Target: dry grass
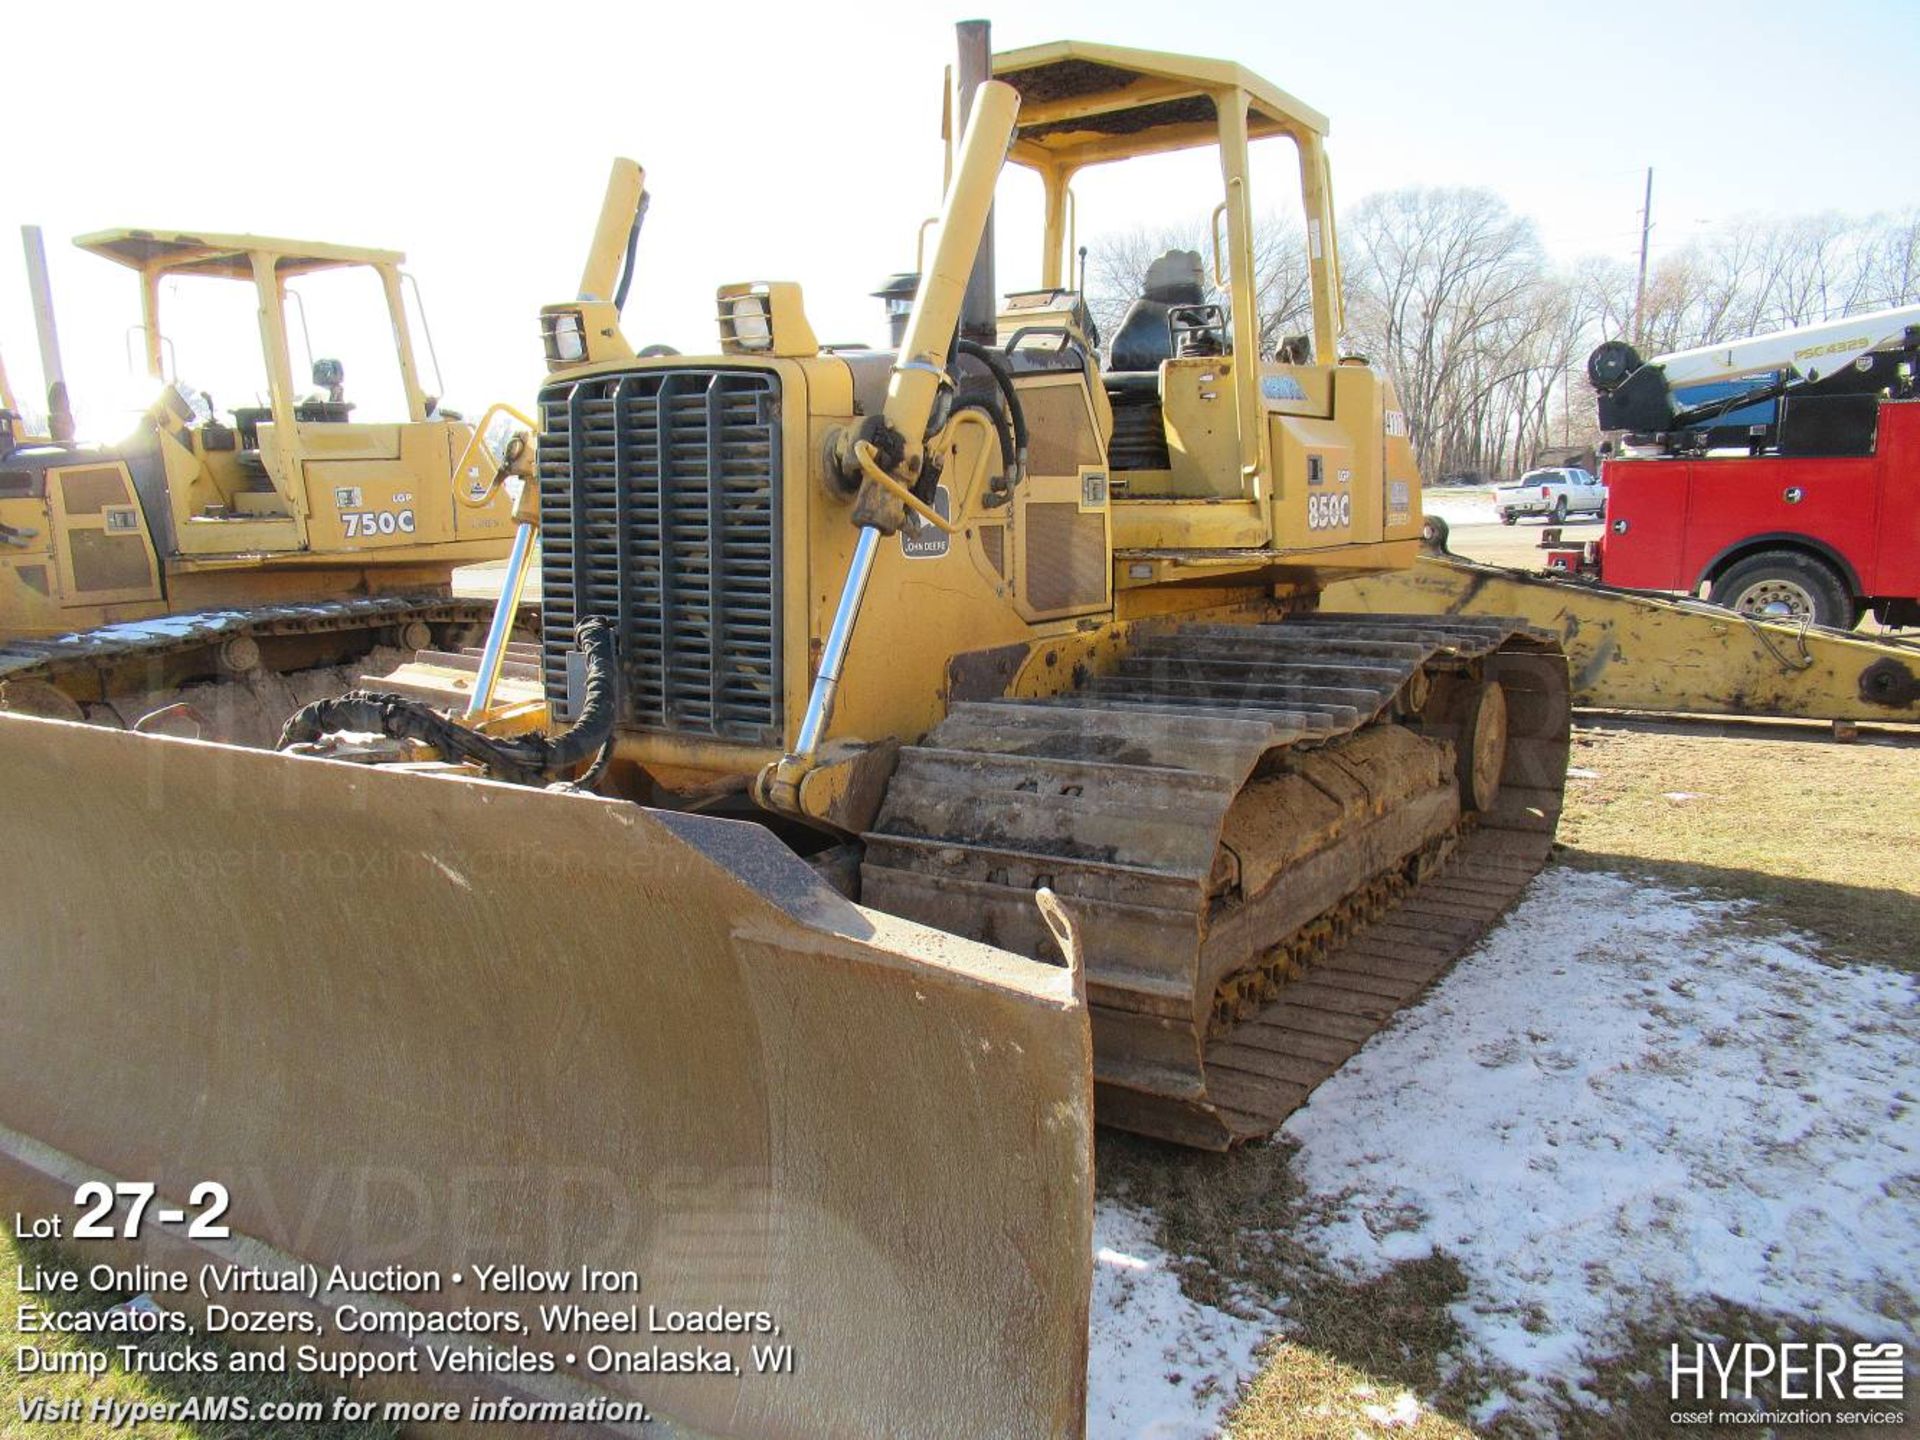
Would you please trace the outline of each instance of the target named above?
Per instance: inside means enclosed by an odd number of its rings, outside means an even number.
[[[1920,744],[1870,740],[1848,745],[1749,726],[1671,733],[1671,727],[1628,727],[1619,723],[1576,732],[1571,765],[1594,775],[1571,777],[1559,835],[1568,864],[1633,873],[1759,902],[1758,917],[1812,934],[1831,959],[1866,960],[1912,968],[1920,964],[1920,859],[1913,848],[1920,835]]]
[[[1237,1440],[1313,1440],[1378,1431],[1367,1408],[1386,1408],[1407,1391],[1423,1401],[1418,1423],[1389,1432],[1419,1440],[1460,1440],[1471,1433],[1459,1419],[1480,1390],[1458,1388],[1443,1371],[1443,1358],[1459,1337],[1447,1307],[1466,1290],[1458,1264],[1444,1256],[1400,1265],[1379,1278],[1356,1284],[1338,1278],[1312,1249],[1294,1237],[1307,1229],[1311,1205],[1288,1166],[1294,1147],[1282,1142],[1249,1147],[1229,1155],[1203,1155],[1135,1137],[1102,1131],[1095,1168],[1102,1192],[1149,1208],[1161,1218],[1160,1242],[1170,1255],[1188,1257],[1180,1278],[1189,1296],[1231,1310],[1250,1294],[1285,1307],[1287,1334],[1269,1345],[1261,1372],[1233,1412],[1229,1433]]]
[[[1688,1353],[1694,1343],[1733,1343],[1836,1342],[1851,1346],[1860,1336],[1731,1304],[1693,1305],[1660,1315],[1650,1314],[1628,1325],[1625,1346],[1599,1367],[1591,1388],[1608,1405],[1605,1414],[1568,1402],[1558,1431],[1563,1440],[1649,1440],[1683,1433],[1721,1440],[1754,1436],[1760,1428],[1753,1423],[1672,1425],[1666,1376],[1674,1343]],[[1797,1425],[1783,1432],[1797,1440],[1887,1440],[1916,1434],[1915,1426]],[[1779,1385],[1763,1379],[1753,1398],[1770,1410],[1843,1409],[1848,1407],[1781,1399]],[[1913,1411],[1911,1406],[1885,1405],[1880,1408]],[[1701,1410],[1705,1405],[1689,1405],[1682,1408]]]
[[[1850,745],[1739,726],[1677,732],[1611,722],[1577,732],[1572,766],[1595,774],[1570,780],[1559,862],[1632,874],[1756,902],[1755,921],[1804,931],[1836,962],[1920,963],[1920,867],[1913,850],[1920,819],[1920,745],[1864,742]],[[1357,1284],[1336,1273],[1300,1239],[1312,1219],[1282,1143],[1253,1147],[1230,1156],[1205,1156],[1103,1132],[1097,1162],[1102,1192],[1153,1208],[1167,1253],[1189,1257],[1182,1283],[1193,1297],[1232,1309],[1251,1295],[1280,1311],[1286,1328],[1228,1419],[1232,1440],[1328,1440],[1332,1437],[1521,1440],[1532,1433],[1509,1416],[1477,1428],[1471,1412],[1502,1386],[1503,1376],[1460,1363],[1450,1306],[1465,1292],[1465,1276],[1444,1252]],[[1551,1423],[1568,1440],[1764,1433],[1760,1426],[1671,1426],[1665,1381],[1666,1345],[1696,1339],[1821,1339],[1809,1323],[1729,1306],[1679,1308],[1649,1296],[1619,1352],[1599,1365],[1591,1387],[1607,1408],[1562,1394]],[[1376,1412],[1409,1391],[1422,1402],[1415,1425],[1384,1427]],[[1856,1432],[1796,1426],[1804,1440]]]
[[[1249,1386],[1229,1427],[1233,1440],[1327,1440],[1331,1437],[1403,1437],[1407,1440],[1467,1440],[1474,1432],[1463,1423],[1422,1405],[1412,1424],[1388,1427],[1379,1420],[1381,1411],[1390,1416],[1404,1390],[1381,1389],[1364,1370],[1340,1361],[1323,1352],[1281,1340],[1268,1349],[1265,1367]]]
[[[0,1364],[0,1440],[36,1440],[47,1435],[92,1440],[135,1435],[145,1440],[265,1440],[295,1432],[312,1440],[393,1440],[398,1431],[385,1424],[320,1422],[299,1424],[223,1421],[199,1423],[145,1421],[134,1427],[115,1429],[102,1422],[31,1424],[20,1417],[20,1401],[43,1397],[56,1405],[76,1399],[89,1408],[96,1400],[154,1404],[180,1403],[194,1396],[248,1396],[253,1402],[328,1401],[328,1393],[301,1376],[225,1372],[232,1346],[199,1334],[141,1337],[35,1334],[31,1341],[40,1352],[58,1357],[86,1352],[107,1357],[109,1366],[98,1377],[76,1372],[20,1374],[15,1353],[26,1338],[14,1332],[20,1307],[17,1265],[84,1269],[90,1262],[50,1246],[0,1236],[0,1341],[5,1347],[5,1362]],[[134,1343],[144,1351],[161,1353],[191,1348],[216,1354],[224,1370],[219,1375],[158,1375],[128,1371],[117,1354],[122,1343]],[[84,1290],[77,1295],[37,1294],[32,1299],[48,1310],[103,1310],[131,1297]]]

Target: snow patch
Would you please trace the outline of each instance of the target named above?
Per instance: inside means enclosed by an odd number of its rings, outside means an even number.
[[[115,622],[82,632],[70,633],[51,642],[59,645],[81,644],[99,646],[120,645],[147,639],[188,637],[202,632],[217,633],[250,620],[246,612],[226,610],[222,611],[198,611],[134,621]]]
[[[1422,513],[1439,517],[1450,526],[1499,523],[1491,494],[1451,496],[1442,491],[1423,490],[1421,500]]]
[[[1423,1413],[1422,1407],[1411,1394],[1402,1392],[1390,1406],[1368,1405],[1363,1407],[1363,1414],[1375,1424],[1386,1429],[1410,1428],[1417,1425]]]
[[[1088,1440],[1204,1440],[1216,1434],[1223,1414],[1258,1367],[1255,1355],[1271,1324],[1244,1319],[1185,1297],[1167,1256],[1154,1244],[1155,1222],[1149,1212],[1104,1198],[1096,1206],[1094,1230],[1095,1261],[1090,1330]]]
[[[1624,1319],[1653,1318],[1662,1302],[1721,1299],[1914,1345],[1920,1268],[1920,1077],[1920,980],[1896,970],[1827,965],[1800,936],[1759,937],[1726,925],[1748,907],[1666,891],[1618,876],[1549,870],[1515,912],[1409,1013],[1321,1087],[1281,1132],[1300,1145],[1295,1170],[1330,1215],[1309,1238],[1356,1278],[1441,1249],[1459,1258],[1470,1288],[1454,1309],[1473,1359],[1508,1366],[1519,1377],[1487,1407],[1540,1415],[1553,1381],[1578,1386],[1621,1339]]]

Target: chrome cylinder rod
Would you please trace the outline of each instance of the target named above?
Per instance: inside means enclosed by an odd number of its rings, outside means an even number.
[[[500,598],[494,611],[476,677],[475,687],[463,717],[468,722],[479,721],[490,705],[517,614],[531,555],[536,526],[524,521],[517,527],[503,582]]]
[[[809,759],[815,754],[831,718],[846,654],[866,589],[881,534],[874,526],[862,526],[844,585],[822,652],[820,665],[790,759]]]

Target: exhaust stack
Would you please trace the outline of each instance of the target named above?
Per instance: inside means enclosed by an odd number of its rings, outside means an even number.
[[[21,230],[31,300],[33,307],[48,409],[47,425],[50,438],[61,443],[72,441],[75,433],[53,308],[43,237],[39,226],[25,225]]]

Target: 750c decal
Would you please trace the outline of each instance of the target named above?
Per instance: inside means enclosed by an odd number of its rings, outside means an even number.
[[[366,538],[378,535],[413,534],[416,527],[415,513],[410,507],[397,510],[367,511],[343,511],[341,517],[347,538]]]
[[[1351,494],[1347,493],[1310,494],[1307,499],[1307,522],[1310,530],[1345,528],[1351,526],[1352,510]]]

